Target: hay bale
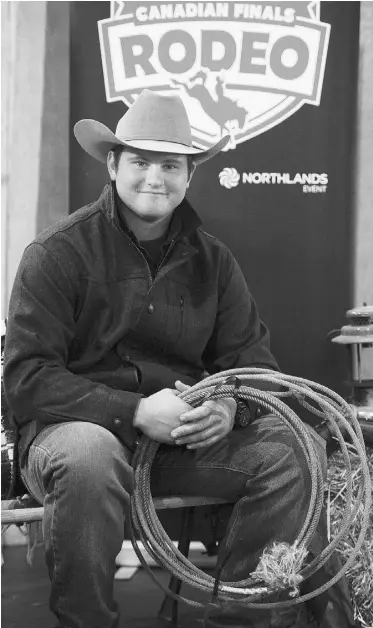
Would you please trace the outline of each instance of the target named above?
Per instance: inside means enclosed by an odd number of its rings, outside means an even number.
[[[370,524],[362,547],[346,574],[354,609],[355,618],[359,620],[363,628],[373,628],[373,512],[370,512]],[[326,497],[328,517],[328,528],[331,540],[335,537],[340,527],[343,515],[346,510],[346,475],[347,471],[342,454],[338,451],[328,461],[328,488]],[[338,544],[337,549],[344,564],[354,549],[361,528],[362,514],[362,505],[357,513],[348,535]],[[348,445],[350,452],[350,456],[352,471],[353,495],[355,498],[358,494],[359,474],[360,466],[359,459],[352,446]],[[371,479],[373,479],[373,449],[367,449],[367,456]]]

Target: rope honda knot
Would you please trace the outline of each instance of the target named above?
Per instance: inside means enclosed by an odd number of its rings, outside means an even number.
[[[263,582],[268,586],[270,590],[275,591],[291,588],[290,596],[295,597],[299,595],[299,585],[303,581],[303,577],[299,573],[303,565],[308,552],[306,548],[295,544],[291,545],[285,542],[276,542],[264,549],[256,569],[251,575],[254,580]]]

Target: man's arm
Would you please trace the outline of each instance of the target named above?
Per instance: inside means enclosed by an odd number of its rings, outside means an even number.
[[[175,443],[169,432],[180,425],[180,413],[190,410],[190,405],[178,398],[176,392],[166,389],[148,397],[135,393],[117,390],[72,373],[67,368],[69,346],[75,337],[75,312],[79,298],[77,291],[78,280],[67,273],[52,253],[39,244],[32,244],[26,250],[19,267],[11,296],[5,346],[4,385],[8,403],[16,415],[19,426],[32,420],[37,420],[45,425],[66,421],[87,421],[99,424],[117,435],[126,446],[132,450],[140,432],[159,442]]]
[[[4,387],[8,403],[16,415],[19,426],[34,419],[46,424],[67,421],[88,421],[99,424],[116,434],[131,449],[137,437],[137,431],[131,424],[142,395],[113,389],[74,374],[67,369],[68,351],[75,334],[75,321],[74,316],[78,301],[76,278],[69,276],[55,256],[42,245],[34,243],[26,249],[18,270],[10,301],[4,356]]]

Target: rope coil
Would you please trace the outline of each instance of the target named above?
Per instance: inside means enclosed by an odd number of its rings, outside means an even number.
[[[346,573],[363,543],[368,526],[371,504],[371,482],[363,435],[355,412],[342,397],[324,386],[308,380],[258,368],[241,368],[227,371],[208,377],[181,394],[180,398],[194,407],[201,405],[205,400],[232,397],[254,402],[262,408],[277,415],[288,427],[297,439],[306,458],[310,472],[311,488],[308,509],[304,522],[293,544],[285,549],[281,543],[265,549],[255,572],[240,582],[219,582],[193,565],[174,545],[164,530],[155,511],[150,490],[150,480],[151,468],[160,444],[143,436],[136,451],[133,462],[135,481],[135,488],[131,498],[130,536],[135,552],[144,568],[155,582],[170,596],[194,606],[200,607],[204,605],[176,594],[158,581],[141,553],[136,536],[141,540],[146,550],[158,565],[167,570],[183,582],[212,594],[218,593],[222,599],[243,604],[248,608],[277,608],[294,605],[319,595],[332,586]],[[347,469],[346,508],[339,531],[325,549],[309,563],[303,566],[309,544],[319,523],[323,505],[324,481],[319,459],[310,433],[300,418],[280,398],[294,397],[298,402],[325,422],[339,443]],[[364,513],[360,532],[353,551],[341,570],[326,583],[308,594],[299,596],[299,584],[314,573],[324,565],[348,531],[362,505]],[[360,458],[360,478],[358,494],[353,504],[350,452],[353,448]],[[293,598],[278,602],[265,602],[265,598],[274,593],[288,588],[293,590],[289,594]],[[284,389],[279,392],[264,392],[244,383],[278,384]],[[347,448],[342,432],[346,433],[354,447]],[[289,560],[293,566],[289,570]]]

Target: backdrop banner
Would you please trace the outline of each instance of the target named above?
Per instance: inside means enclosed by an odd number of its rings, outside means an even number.
[[[197,169],[187,196],[202,219],[205,229],[225,242],[235,254],[272,336],[272,349],[284,372],[317,380],[343,394],[348,362],[342,350],[330,343],[330,332],[344,323],[345,310],[352,306],[352,267],[354,234],[353,195],[354,150],[360,2],[125,2],[71,2],[71,126],[81,118],[94,118],[114,130],[118,120],[144,87],[167,94],[175,92],[183,99],[191,122],[194,144],[206,149],[227,133],[231,138],[224,152]],[[95,199],[108,179],[107,170],[81,149],[72,136],[70,162],[71,211]]]

